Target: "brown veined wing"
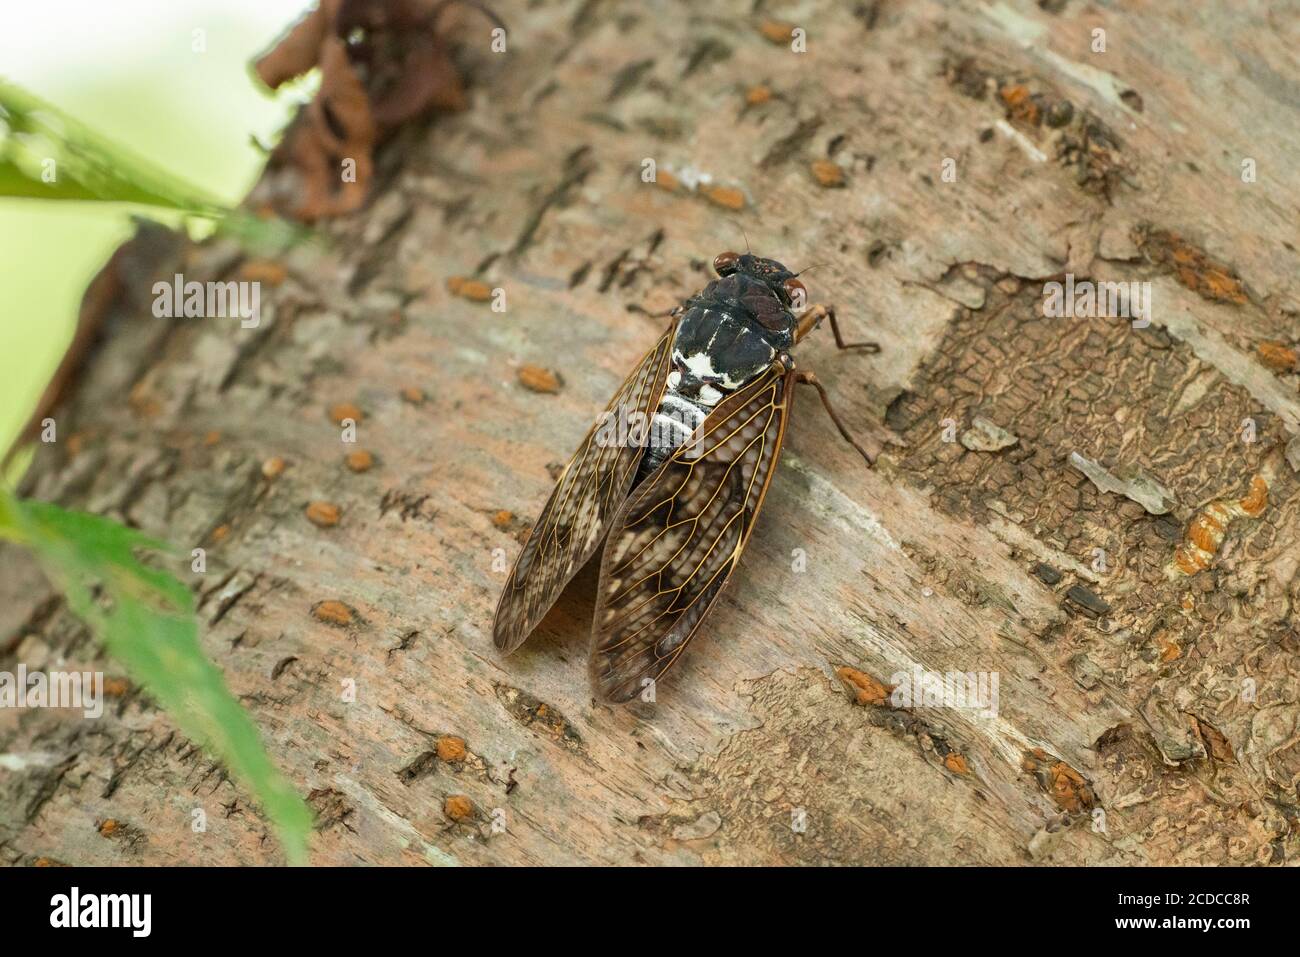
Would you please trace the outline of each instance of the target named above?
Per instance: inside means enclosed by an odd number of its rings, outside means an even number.
[[[794,388],[794,374],[774,366],[745,388],[719,403],[695,435],[635,489],[612,521],[603,556],[590,659],[593,685],[603,699],[620,703],[636,696],[649,681],[657,679],[676,661],[734,572],[752,530],[780,454]]]
[[[643,444],[599,442],[603,422],[634,421],[630,413],[639,412],[647,426],[658,406],[671,360],[674,323],[623,383],[566,466],[513,566],[498,605],[494,622],[494,643],[507,654],[523,643],[552,606],[570,580],[582,568],[604,538],[610,517],[624,501],[645,449]]]

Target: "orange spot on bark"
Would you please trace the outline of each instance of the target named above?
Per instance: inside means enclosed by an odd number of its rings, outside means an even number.
[[[450,762],[460,762],[464,760],[467,752],[466,743],[462,738],[454,736],[442,736],[437,741],[435,749],[438,758],[443,761]]]
[[[162,410],[162,406],[143,380],[133,386],[129,394],[128,401],[133,411],[138,415],[145,418],[151,418],[157,416]]]
[[[827,160],[819,160],[813,162],[810,167],[813,176],[820,185],[827,188],[841,187],[845,185],[845,176],[843,168],[837,163]]]
[[[130,688],[129,682],[125,678],[117,677],[106,677],[103,682],[103,693],[110,697],[120,697],[126,694]]]
[[[1283,343],[1271,341],[1260,342],[1257,348],[1261,361],[1269,368],[1278,372],[1287,372],[1294,371],[1300,363],[1295,349],[1288,347]]]
[[[1250,489],[1246,497],[1241,500],[1240,505],[1242,510],[1250,517],[1255,517],[1262,513],[1267,504],[1268,486],[1264,478],[1258,475],[1252,478]]]
[[[345,604],[336,600],[323,600],[315,604],[310,611],[317,620],[327,623],[346,626],[353,621],[353,611]]]
[[[1187,536],[1188,540],[1202,550],[1214,553],[1221,543],[1224,526],[1208,508],[1195,518],[1189,528]]]
[[[270,260],[251,260],[246,262],[240,267],[239,274],[240,281],[257,282],[274,287],[283,283],[288,274],[284,265]]]
[[[368,471],[373,465],[374,461],[371,453],[364,450],[356,450],[349,453],[345,458],[346,466],[352,471],[356,473],[360,473]]]
[[[679,191],[681,187],[677,178],[670,172],[661,170],[656,172],[655,184],[660,188],[670,192],[675,192]]]
[[[1208,567],[1208,558],[1206,554],[1191,546],[1181,545],[1175,550],[1174,566],[1185,575],[1192,575]]]
[[[854,696],[855,704],[862,705],[883,706],[887,704],[894,688],[880,683],[869,674],[847,666],[840,666],[835,672],[845,686]]]
[[[788,22],[771,19],[763,20],[759,27],[760,33],[770,42],[777,45],[785,45],[792,42],[794,25]]]
[[[1027,87],[1021,84],[1017,84],[1004,87],[999,90],[999,95],[1008,109],[1009,118],[1033,126],[1039,125],[1041,118],[1041,113],[1037,105],[1033,100]]]
[[[455,821],[463,821],[472,817],[474,810],[473,802],[465,795],[449,795],[444,802],[443,810],[447,817]]]
[[[523,365],[518,371],[518,379],[523,386],[531,391],[542,393],[556,393],[561,389],[562,381],[558,374],[544,368],[533,365]]]
[[[1189,243],[1176,233],[1148,226],[1141,226],[1134,231],[1134,239],[1141,251],[1150,261],[1167,266],[1180,283],[1206,299],[1243,304],[1249,300],[1244,286],[1228,267],[1210,259],[1206,253]]]
[[[332,503],[321,501],[313,501],[304,509],[307,519],[319,527],[333,527],[339,523],[341,516],[341,511],[339,507]]]
[[[1178,545],[1166,574],[1172,577],[1178,573],[1192,575],[1209,567],[1220,547],[1229,525],[1236,518],[1256,518],[1265,510],[1268,498],[1268,483],[1262,475],[1254,475],[1247,494],[1239,500],[1226,499],[1211,503],[1198,512],[1189,524],[1184,541]]]
[[[447,289],[454,295],[471,301],[484,302],[492,299],[492,290],[486,283],[466,277],[452,277],[447,280]]]
[[[342,425],[345,419],[350,419],[356,422],[360,422],[363,416],[362,412],[355,404],[348,402],[333,404],[328,410],[328,414],[331,420],[337,424]]]
[[[736,211],[743,209],[745,205],[745,196],[738,188],[710,185],[700,187],[699,192],[711,202],[718,206]]]
[[[1074,813],[1095,806],[1095,796],[1090,786],[1080,773],[1060,759],[1049,756],[1040,747],[1024,754],[1021,768],[1034,776],[1040,786],[1052,799],[1061,810]]]

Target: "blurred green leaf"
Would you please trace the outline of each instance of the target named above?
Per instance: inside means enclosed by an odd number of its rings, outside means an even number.
[[[291,864],[305,863],[312,816],[306,804],[272,764],[261,743],[258,729],[226,687],[221,672],[205,657],[199,645],[193,596],[188,588],[171,574],[143,565],[135,554],[140,550],[175,551],[135,531],[98,516],[66,511],[50,504],[18,500],[0,488],[0,535],[32,548],[53,580],[63,589],[72,610],[94,628],[109,654],[171,715],[184,734],[210,750],[257,799],[278,834]]]
[[[128,149],[93,132],[74,119],[21,88],[0,78],[0,198],[8,198],[117,203],[147,206],[172,213],[159,217],[173,228],[185,217],[199,217],[198,222],[211,221],[211,225],[195,234],[214,232],[230,237],[251,253],[269,256],[305,243],[322,243],[320,235],[304,225],[277,218],[262,218],[243,209],[227,207],[188,183],[134,155]]]
[[[98,197],[81,185],[68,179],[51,183],[45,183],[38,177],[34,178],[6,156],[0,156],[0,196],[24,198],[77,200],[94,200]]]
[[[325,235],[308,226],[280,218],[261,218],[237,208],[217,222],[215,232],[234,241],[249,255],[268,256],[280,255],[293,248],[306,245],[324,249],[328,244]]]
[[[166,208],[204,216],[218,216],[225,206],[193,185],[139,157],[124,146],[102,137],[61,111],[14,84],[0,78],[0,196],[132,203]]]

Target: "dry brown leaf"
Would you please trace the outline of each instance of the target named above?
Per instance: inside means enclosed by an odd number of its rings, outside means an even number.
[[[295,120],[271,156],[270,169],[292,169],[299,177],[295,187],[272,191],[271,205],[308,222],[353,211],[364,203],[372,181],[374,147],[397,128],[431,110],[454,111],[467,107],[464,88],[438,23],[448,4],[421,0],[323,0],[318,8],[293,27],[255,65],[258,76],[272,89],[319,66],[321,81],[317,95]],[[489,10],[471,5],[499,25]],[[343,176],[345,162],[352,164],[350,177]]]
[[[296,24],[267,52],[254,65],[255,72],[268,87],[274,89],[289,80],[305,73],[317,65],[321,45],[330,30],[330,26],[335,20],[341,0],[320,0],[319,5]]]

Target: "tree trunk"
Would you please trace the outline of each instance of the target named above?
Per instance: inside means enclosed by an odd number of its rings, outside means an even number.
[[[370,204],[326,226],[331,250],[301,248],[284,257],[285,278],[221,241],[177,249],[151,235],[120,253],[116,323],[57,414],[60,442],[41,448],[26,493],[114,517],[208,556],[199,589],[204,646],[261,728],[273,758],[318,812],[313,863],[1251,863],[1293,858],[1300,759],[1300,681],[1295,668],[1300,522],[1297,371],[1298,26],[1267,3],[1173,4],[811,2],[764,11],[589,2],[501,5],[510,51],[463,50],[473,82],[468,112],[403,129],[382,151]],[[853,429],[889,426],[900,438],[868,472],[806,390],[793,411],[786,451],[738,575],[654,702],[614,709],[593,702],[585,669],[594,580],[581,575],[523,650],[501,659],[489,634],[504,569],[584,429],[664,324],[653,317],[704,284],[714,254],[746,245],[807,274],[812,300],[836,304],[847,337],[879,339],[879,355],[839,352],[825,327],[797,350]],[[0,717],[0,860],[76,863],[276,863],[282,857],[256,807],[135,689],[122,684],[101,721],[49,710]],[[23,552],[0,546],[0,666],[113,668]],[[263,321],[153,319],[151,282],[178,272],[193,280],[263,276]],[[915,669],[997,678],[994,713],[922,699],[891,707],[889,686],[909,687]],[[1050,286],[1072,281],[1140,283],[1120,306],[1150,305],[1149,317],[1053,315]],[[504,313],[453,282],[460,276],[504,291]],[[556,371],[556,394],[523,387],[523,365]],[[356,444],[340,441],[341,402],[360,410]],[[339,523],[321,528],[306,516],[313,501],[338,505]],[[344,460],[362,449],[374,459],[364,472]]]

